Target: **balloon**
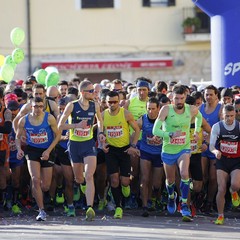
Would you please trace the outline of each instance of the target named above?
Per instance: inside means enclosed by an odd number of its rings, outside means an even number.
[[[12,53],[12,57],[13,61],[17,64],[21,63],[24,59],[24,51],[20,48],[16,48]]]
[[[56,67],[52,66],[49,66],[44,69],[48,72],[47,73],[51,74],[49,73],[56,72],[54,73],[59,73],[58,69]]]
[[[5,64],[4,64],[1,69],[1,75],[4,81],[8,83],[13,79],[14,74],[14,70],[11,65]]]
[[[43,69],[38,69],[40,70],[35,71],[33,75],[35,76],[38,83],[45,85],[45,80],[48,73]]]
[[[12,56],[10,55],[9,55],[5,57],[4,65],[5,64],[12,66],[12,67],[15,71],[16,65],[16,64],[13,60]]]
[[[58,73],[54,72],[53,72],[49,74],[48,74],[45,80],[45,84],[47,87],[52,86],[56,86],[58,84],[59,80],[60,77]]]
[[[4,63],[5,57],[2,55],[0,55],[0,65],[1,67]]]
[[[17,27],[12,30],[10,35],[11,41],[15,46],[17,46],[21,45],[25,38],[25,34],[23,30],[24,29],[22,29],[18,27]]]

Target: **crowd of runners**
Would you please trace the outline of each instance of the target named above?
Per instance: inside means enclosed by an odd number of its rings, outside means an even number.
[[[76,209],[80,208],[86,210],[86,220],[90,221],[94,219],[96,211],[113,211],[114,219],[122,219],[124,209],[141,209],[143,217],[148,217],[150,211],[167,211],[172,214],[179,210],[183,221],[192,221],[195,214],[216,212],[217,219],[214,223],[220,225],[224,223],[224,211],[239,207],[240,171],[240,92],[240,87],[220,88],[210,85],[200,89],[193,85],[188,86],[175,82],[153,81],[141,76],[133,83],[117,79],[110,81],[106,79],[94,84],[88,78],[81,81],[77,78],[70,81],[60,81],[57,86],[46,87],[38,83],[33,75],[24,80],[14,80],[7,84],[2,81],[0,85],[0,207],[17,215],[22,214],[24,208],[39,210],[36,221],[46,221],[47,213],[61,207],[66,217],[76,217]]]

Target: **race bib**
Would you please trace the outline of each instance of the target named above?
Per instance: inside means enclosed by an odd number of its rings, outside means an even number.
[[[30,135],[30,139],[32,143],[36,144],[40,144],[47,143],[48,141],[48,137],[47,132],[46,132],[39,134],[31,133]]]
[[[78,137],[84,137],[82,138],[86,137],[90,137],[90,127],[84,129],[82,128],[75,128],[74,131],[74,135]]]
[[[170,143],[173,145],[184,145],[186,142],[186,132],[182,132],[181,134],[182,135],[178,137],[174,137],[170,138]]]
[[[119,138],[123,136],[123,130],[122,126],[109,126],[108,128],[107,126],[106,133],[107,131],[107,136],[110,138]]]
[[[195,152],[197,149],[197,141],[193,140],[192,139],[190,143],[191,145],[191,152]]]
[[[237,154],[238,144],[238,142],[231,142],[225,141],[221,141],[220,146],[220,151],[224,153],[231,154]]]

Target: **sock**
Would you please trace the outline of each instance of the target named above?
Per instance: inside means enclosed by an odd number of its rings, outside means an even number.
[[[180,188],[182,199],[182,203],[187,203],[188,196],[189,190],[189,179],[184,180],[182,179],[181,178]]]
[[[121,192],[119,186],[117,188],[111,187],[111,190],[114,201],[116,205],[116,207],[120,207],[121,197]]]
[[[166,187],[168,194],[169,198],[173,199],[174,197],[175,182],[171,184],[168,184],[166,180]]]
[[[74,205],[72,204],[68,204],[68,208],[74,208]]]

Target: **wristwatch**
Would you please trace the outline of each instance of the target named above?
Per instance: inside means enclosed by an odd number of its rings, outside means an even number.
[[[172,138],[174,134],[173,132],[170,132],[169,135],[170,138]]]
[[[135,145],[137,144],[131,144],[130,146],[134,148],[138,147]]]

